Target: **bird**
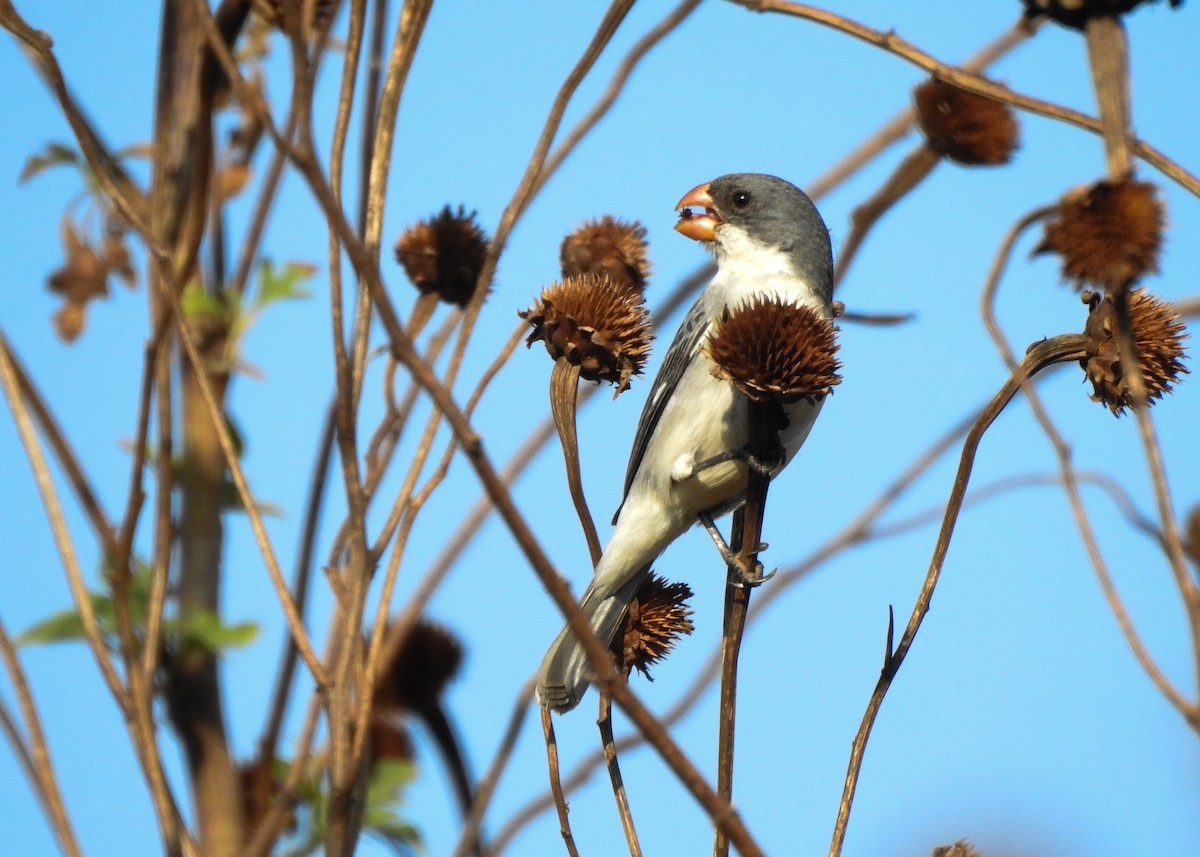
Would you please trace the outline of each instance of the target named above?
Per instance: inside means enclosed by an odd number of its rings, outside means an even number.
[[[691,189],[677,204],[676,231],[705,245],[715,256],[716,273],[683,318],[650,389],[638,423],[627,468],[623,499],[614,520],[615,527],[579,604],[601,642],[610,643],[650,567],[667,546],[696,523],[704,523],[717,539],[711,520],[744,504],[747,480],[748,400],[730,381],[718,378],[703,346],[720,316],[756,297],[775,297],[832,318],[833,264],[829,231],[814,204],[801,189],[779,177],[756,173],[727,174]],[[592,670],[586,652],[568,626],[557,636],[541,662],[537,684],[540,703],[559,713],[574,709],[589,686]],[[804,443],[824,400],[812,398],[785,405],[786,425],[778,434],[780,455],[770,463],[772,477],[788,463]]]

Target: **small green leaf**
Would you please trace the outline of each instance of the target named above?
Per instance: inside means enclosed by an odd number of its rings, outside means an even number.
[[[80,158],[76,150],[62,143],[52,142],[46,145],[42,152],[30,156],[26,161],[18,178],[18,183],[24,183],[49,168],[62,165],[68,165],[79,166]]]
[[[300,287],[302,283],[312,278],[316,272],[315,267],[306,263],[291,262],[285,263],[279,270],[268,260],[263,260],[260,265],[260,281],[256,305],[259,309],[279,300],[300,299],[309,297],[309,292]]]
[[[224,649],[243,647],[253,642],[259,631],[258,623],[246,622],[228,625],[223,623],[215,613],[205,610],[191,610],[184,618],[167,623],[167,632],[174,631],[181,646],[197,646],[212,652],[219,652]]]
[[[229,308],[223,300],[195,283],[191,283],[184,289],[181,300],[181,304],[185,315],[190,318],[199,317],[210,317],[225,318],[229,313]]]
[[[419,847],[421,843],[420,833],[414,826],[403,820],[397,809],[403,802],[403,792],[414,779],[416,767],[407,760],[386,759],[378,761],[372,771],[367,793],[363,821],[364,828],[382,837],[397,846]]]

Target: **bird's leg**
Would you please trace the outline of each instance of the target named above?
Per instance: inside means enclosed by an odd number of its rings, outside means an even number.
[[[691,475],[729,461],[741,461],[749,467],[764,476],[771,476],[781,463],[783,455],[773,456],[769,460],[755,456],[745,447],[739,447],[722,452],[693,464],[691,468]]]
[[[751,587],[757,586],[773,577],[777,571],[764,574],[762,564],[755,561],[752,568],[748,568],[742,557],[730,547],[715,524],[711,515],[706,512],[701,512],[697,516],[700,523],[708,533],[718,551],[736,579],[735,585]],[[756,553],[766,550],[768,546],[765,542],[760,542]]]

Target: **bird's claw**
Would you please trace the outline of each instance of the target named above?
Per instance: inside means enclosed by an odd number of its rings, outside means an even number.
[[[776,575],[778,568],[764,574],[762,563],[755,560],[751,569],[746,568],[749,563],[744,562],[741,557],[734,557],[733,561],[729,563],[730,575],[730,584],[738,588],[754,588],[761,585]]]

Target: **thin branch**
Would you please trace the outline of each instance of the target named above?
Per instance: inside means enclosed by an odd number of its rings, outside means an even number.
[[[28,735],[28,748],[22,739],[16,724],[0,702],[0,713],[14,749],[35,789],[52,831],[61,849],[70,857],[80,857],[81,852],[60,791],[36,704],[14,647],[1,621],[0,624],[0,657],[3,661],[19,705]]]
[[[841,853],[852,804],[868,739],[884,698],[914,641],[930,603],[941,572],[968,485],[976,453],[986,430],[1021,388],[1025,380],[1050,365],[1078,359],[1084,354],[1083,339],[1081,335],[1064,335],[1033,344],[1023,361],[974,423],[964,443],[958,469],[926,577],[902,637],[885,663],[852,745],[851,755],[829,852],[830,857],[838,857]]]
[[[599,695],[599,714],[597,722],[601,738],[602,749],[621,823],[631,857],[642,857],[642,851],[633,821],[631,809],[621,773],[612,728],[612,708],[610,695],[602,691]],[[561,783],[557,783],[557,771],[554,783],[561,794]]]
[[[808,6],[783,0],[732,0],[757,12],[777,12],[812,21],[842,32],[893,54],[927,71],[936,78],[949,82],[962,89],[1025,111],[1067,123],[1097,134],[1104,133],[1100,120],[1062,106],[1021,94],[977,74],[945,64],[917,48],[894,33],[876,30],[834,13]],[[1138,156],[1195,195],[1200,196],[1200,179],[1143,141],[1131,139],[1131,150]]]
[[[579,857],[579,853],[575,845],[568,818],[569,811],[562,789],[559,774],[559,765],[557,747],[550,710],[541,706],[541,719],[545,741],[550,786],[558,814],[560,830],[569,857]]]

